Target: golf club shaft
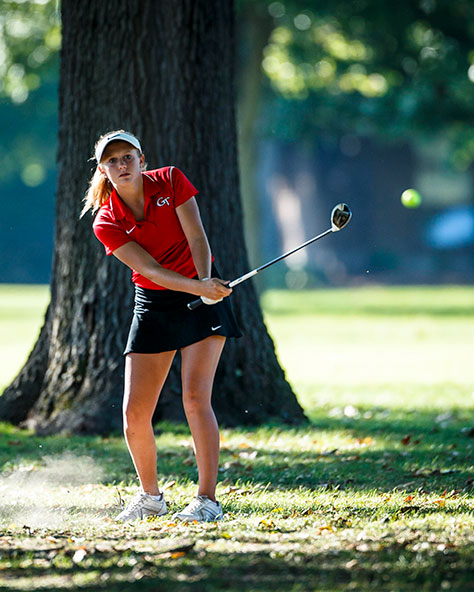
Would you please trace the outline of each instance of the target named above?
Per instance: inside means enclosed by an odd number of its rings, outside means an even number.
[[[333,232],[332,227],[324,232],[310,239],[302,244],[253,270],[231,281],[227,287],[231,288],[249,279],[260,272],[274,264],[289,256],[312,243]],[[193,310],[203,304],[201,297],[187,304],[189,310]]]
[[[312,238],[295,248],[289,251],[266,263],[250,272],[234,280],[229,283],[229,287],[231,288],[239,284],[274,264],[289,256],[312,243],[318,240],[331,233],[333,229],[328,229],[328,230]]]

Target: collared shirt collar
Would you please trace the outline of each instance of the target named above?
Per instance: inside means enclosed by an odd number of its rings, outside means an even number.
[[[118,195],[114,187],[110,196],[110,206],[116,220],[121,220],[134,217],[130,209]],[[159,192],[159,184],[145,173],[142,173],[145,202],[145,211],[146,213],[148,204],[151,198]]]
[[[144,195],[146,201],[158,193],[160,188],[159,183],[153,179],[148,175],[144,172],[142,173],[143,181]]]

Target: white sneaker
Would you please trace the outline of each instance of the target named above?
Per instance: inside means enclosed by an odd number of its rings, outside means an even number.
[[[125,508],[115,519],[117,521],[131,521],[139,519],[143,519],[149,516],[156,515],[160,516],[167,513],[167,506],[163,494],[155,496],[145,492],[141,492],[136,495],[128,504]]]
[[[180,512],[176,513],[173,518],[189,522],[196,521],[201,522],[208,521],[210,522],[220,520],[223,518],[222,508],[219,502],[214,502],[204,495],[198,495]]]

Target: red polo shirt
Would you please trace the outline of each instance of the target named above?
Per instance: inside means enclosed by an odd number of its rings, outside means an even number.
[[[93,229],[96,236],[104,245],[107,255],[111,255],[115,250],[128,242],[134,241],[140,245],[162,266],[190,278],[197,274],[187,240],[176,213],[176,208],[198,193],[196,189],[181,171],[175,167],[165,167],[142,173],[145,202],[144,219],[137,222],[129,207],[121,200],[114,189],[109,198],[99,210],[93,224]],[[150,289],[165,289],[133,270],[132,281],[138,286]]]

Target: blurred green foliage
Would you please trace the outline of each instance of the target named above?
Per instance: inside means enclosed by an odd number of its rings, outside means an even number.
[[[474,91],[474,2],[467,0],[399,0],[396,4],[373,0],[290,0],[280,1],[238,0],[239,11],[254,8],[265,9],[273,22],[273,28],[265,50],[262,66],[268,80],[267,107],[264,114],[263,129],[268,133],[290,139],[310,136],[319,130],[394,138],[406,137],[413,133],[428,134],[441,131],[451,138],[453,162],[459,170],[465,170],[474,159],[474,134],[472,130]]]
[[[22,183],[28,187],[37,187],[43,184],[54,169],[56,149],[57,119],[58,54],[61,42],[59,6],[57,0],[0,0],[0,124],[2,131],[2,140],[0,148],[0,181],[2,185],[17,184],[19,175]]]
[[[61,38],[60,17],[56,0],[32,0],[28,1],[10,0],[0,0],[0,90],[3,95],[8,97],[16,104],[24,103],[31,92],[40,86],[43,72],[48,69],[49,65],[56,62],[55,58],[61,44]]]

